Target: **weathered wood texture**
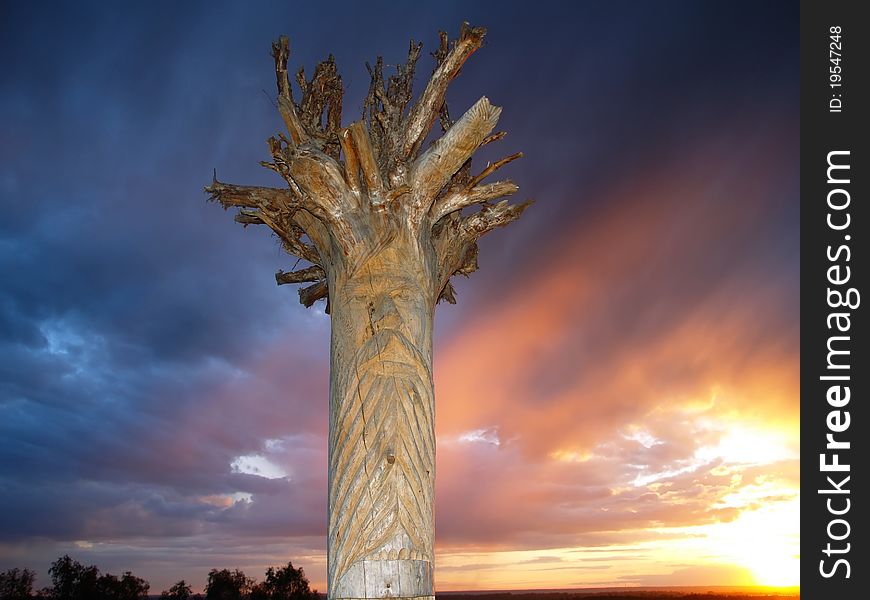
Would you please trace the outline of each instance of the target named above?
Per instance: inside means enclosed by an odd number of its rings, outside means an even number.
[[[450,280],[456,274],[467,276],[477,268],[477,240],[487,232],[516,220],[530,203],[494,202],[518,191],[511,181],[482,184],[483,179],[521,154],[492,163],[473,177],[470,158],[480,146],[503,138],[504,132],[492,133],[501,111],[484,96],[453,123],[445,101],[446,89],[470,55],[482,45],[485,29],[463,24],[458,38],[451,43],[442,31],[434,71],[416,102],[412,103],[412,83],[422,44],[411,42],[407,61],[385,82],[381,58],[369,70],[371,82],[362,120],[341,127],[343,88],[332,57],[318,65],[309,81],[301,68],[297,77],[302,99],[295,101],[287,70],[289,44],[286,37],[273,44],[279,111],[287,131],[268,140],[272,161],[261,163],[284,178],[287,188],[260,188],[213,181],[205,190],[225,207],[239,208],[236,220],[244,225],[267,225],[278,236],[287,252],[311,264],[296,271],[276,273],[277,284],[310,283],[298,292],[305,307],[323,298],[332,318],[329,451],[328,589],[329,598],[433,597],[434,545],[433,502],[435,467],[434,398],[432,371],[432,334],[434,310],[439,300],[457,301]],[[423,143],[437,119],[445,135],[424,150]],[[481,208],[466,215],[462,210],[477,205]]]

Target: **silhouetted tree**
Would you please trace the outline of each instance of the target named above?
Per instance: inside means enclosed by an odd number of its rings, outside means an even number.
[[[255,580],[248,578],[239,568],[232,571],[225,569],[220,570],[216,569],[212,569],[208,575],[208,582],[206,588],[206,600],[242,600],[249,595]]]
[[[128,570],[120,578],[110,573],[100,575],[98,567],[92,565],[87,567],[72,559],[67,554],[53,562],[49,572],[53,585],[40,592],[39,597],[55,600],[142,600],[147,599],[150,586],[145,580],[134,575]]]
[[[255,586],[250,594],[250,600],[317,600],[317,591],[312,591],[309,586],[309,582],[302,568],[294,568],[291,561],[286,566],[276,570],[273,566],[268,568],[265,581]]]
[[[98,585],[99,571],[97,567],[92,565],[87,567],[72,559],[67,554],[53,562],[49,570],[52,583],[52,587],[48,589],[49,597],[55,600],[91,600],[98,597]]]
[[[163,591],[160,596],[159,600],[191,600],[192,596],[192,588],[183,580],[176,583],[168,590]]]
[[[144,579],[134,576],[130,571],[126,571],[120,579],[116,576],[108,573],[100,576],[97,582],[97,593],[96,600],[143,600],[148,598],[148,593],[150,586]]]
[[[120,587],[120,582],[117,576],[107,573],[100,576],[97,581],[97,600],[116,600]]]
[[[16,568],[0,573],[0,600],[29,600],[31,597],[33,584],[35,579],[35,573],[29,569],[21,569]]]
[[[122,577],[120,582],[121,600],[132,600],[147,599],[150,588],[150,584],[143,579],[135,576],[129,571],[126,571]]]

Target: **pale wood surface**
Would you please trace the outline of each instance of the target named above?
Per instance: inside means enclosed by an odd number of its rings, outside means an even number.
[[[411,41],[407,63],[385,82],[381,58],[369,70],[372,80],[362,120],[341,127],[342,84],[332,57],[320,64],[309,81],[301,68],[296,77],[302,98],[295,102],[287,70],[289,43],[286,37],[273,44],[279,111],[287,132],[267,140],[273,160],[261,163],[284,178],[287,188],[242,186],[215,181],[205,190],[225,207],[239,208],[236,220],[244,225],[266,225],[280,237],[286,251],[310,263],[295,271],[276,273],[277,284],[312,283],[298,292],[305,307],[325,298],[332,321],[329,423],[328,593],[330,598],[433,598],[434,546],[435,411],[432,369],[432,334],[435,305],[441,300],[457,302],[450,278],[477,270],[478,238],[517,219],[529,204],[491,203],[518,190],[510,180],[483,185],[483,179],[522,154],[518,153],[486,166],[476,177],[471,174],[471,157],[480,146],[504,138],[504,132],[492,133],[502,111],[483,96],[454,124],[444,101],[447,87],[470,55],[482,45],[485,29],[463,24],[459,38],[451,44],[443,31],[435,55],[436,67],[418,100],[411,105],[413,76],[422,45]],[[425,150],[422,145],[437,118],[445,134]],[[466,215],[461,211],[475,205],[481,209]]]

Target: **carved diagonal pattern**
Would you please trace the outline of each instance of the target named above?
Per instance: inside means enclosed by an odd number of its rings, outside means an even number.
[[[434,476],[435,443],[433,422],[434,410],[430,369],[425,363],[412,367],[388,361],[375,364],[376,359],[363,365],[359,375],[351,370],[339,380],[338,390],[344,391],[337,400],[341,405],[332,407],[329,507],[331,558],[329,566],[331,582],[337,583],[345,572],[357,561],[369,558],[393,540],[411,540],[407,556],[432,561],[432,500]],[[425,373],[430,380],[424,382],[418,373]],[[413,348],[408,348],[409,354],[420,356]]]

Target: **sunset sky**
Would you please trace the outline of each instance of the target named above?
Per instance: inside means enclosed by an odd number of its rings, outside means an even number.
[[[346,88],[344,124],[357,120],[368,84],[365,62],[403,63],[410,38],[424,42],[417,87],[430,72],[439,28],[456,36],[463,19],[488,28],[485,46],[468,61],[447,95],[452,114],[459,115],[483,94],[504,110],[498,127],[510,135],[482,150],[474,165],[522,150],[526,156],[502,170],[535,203],[515,225],[489,234],[481,243],[480,271],[455,283],[459,304],[436,309],[436,586],[438,590],[550,588],[616,585],[797,585],[799,575],[799,203],[798,4],[791,2],[729,2],[490,2],[362,3],[266,2],[6,3],[0,10],[0,568],[30,567],[46,586],[48,564],[62,553],[115,574],[130,569],[160,592],[182,577],[201,590],[210,568],[241,568],[254,577],[291,559],[325,592],[329,319],[321,304],[305,310],[291,286],[275,286],[274,272],[294,265],[267,230],[241,227],[201,192],[215,169],[225,182],[280,186],[280,179],[257,164],[269,157],[265,139],[279,131],[270,43],[283,33],[291,38],[290,66],[312,68],[332,52]]]

